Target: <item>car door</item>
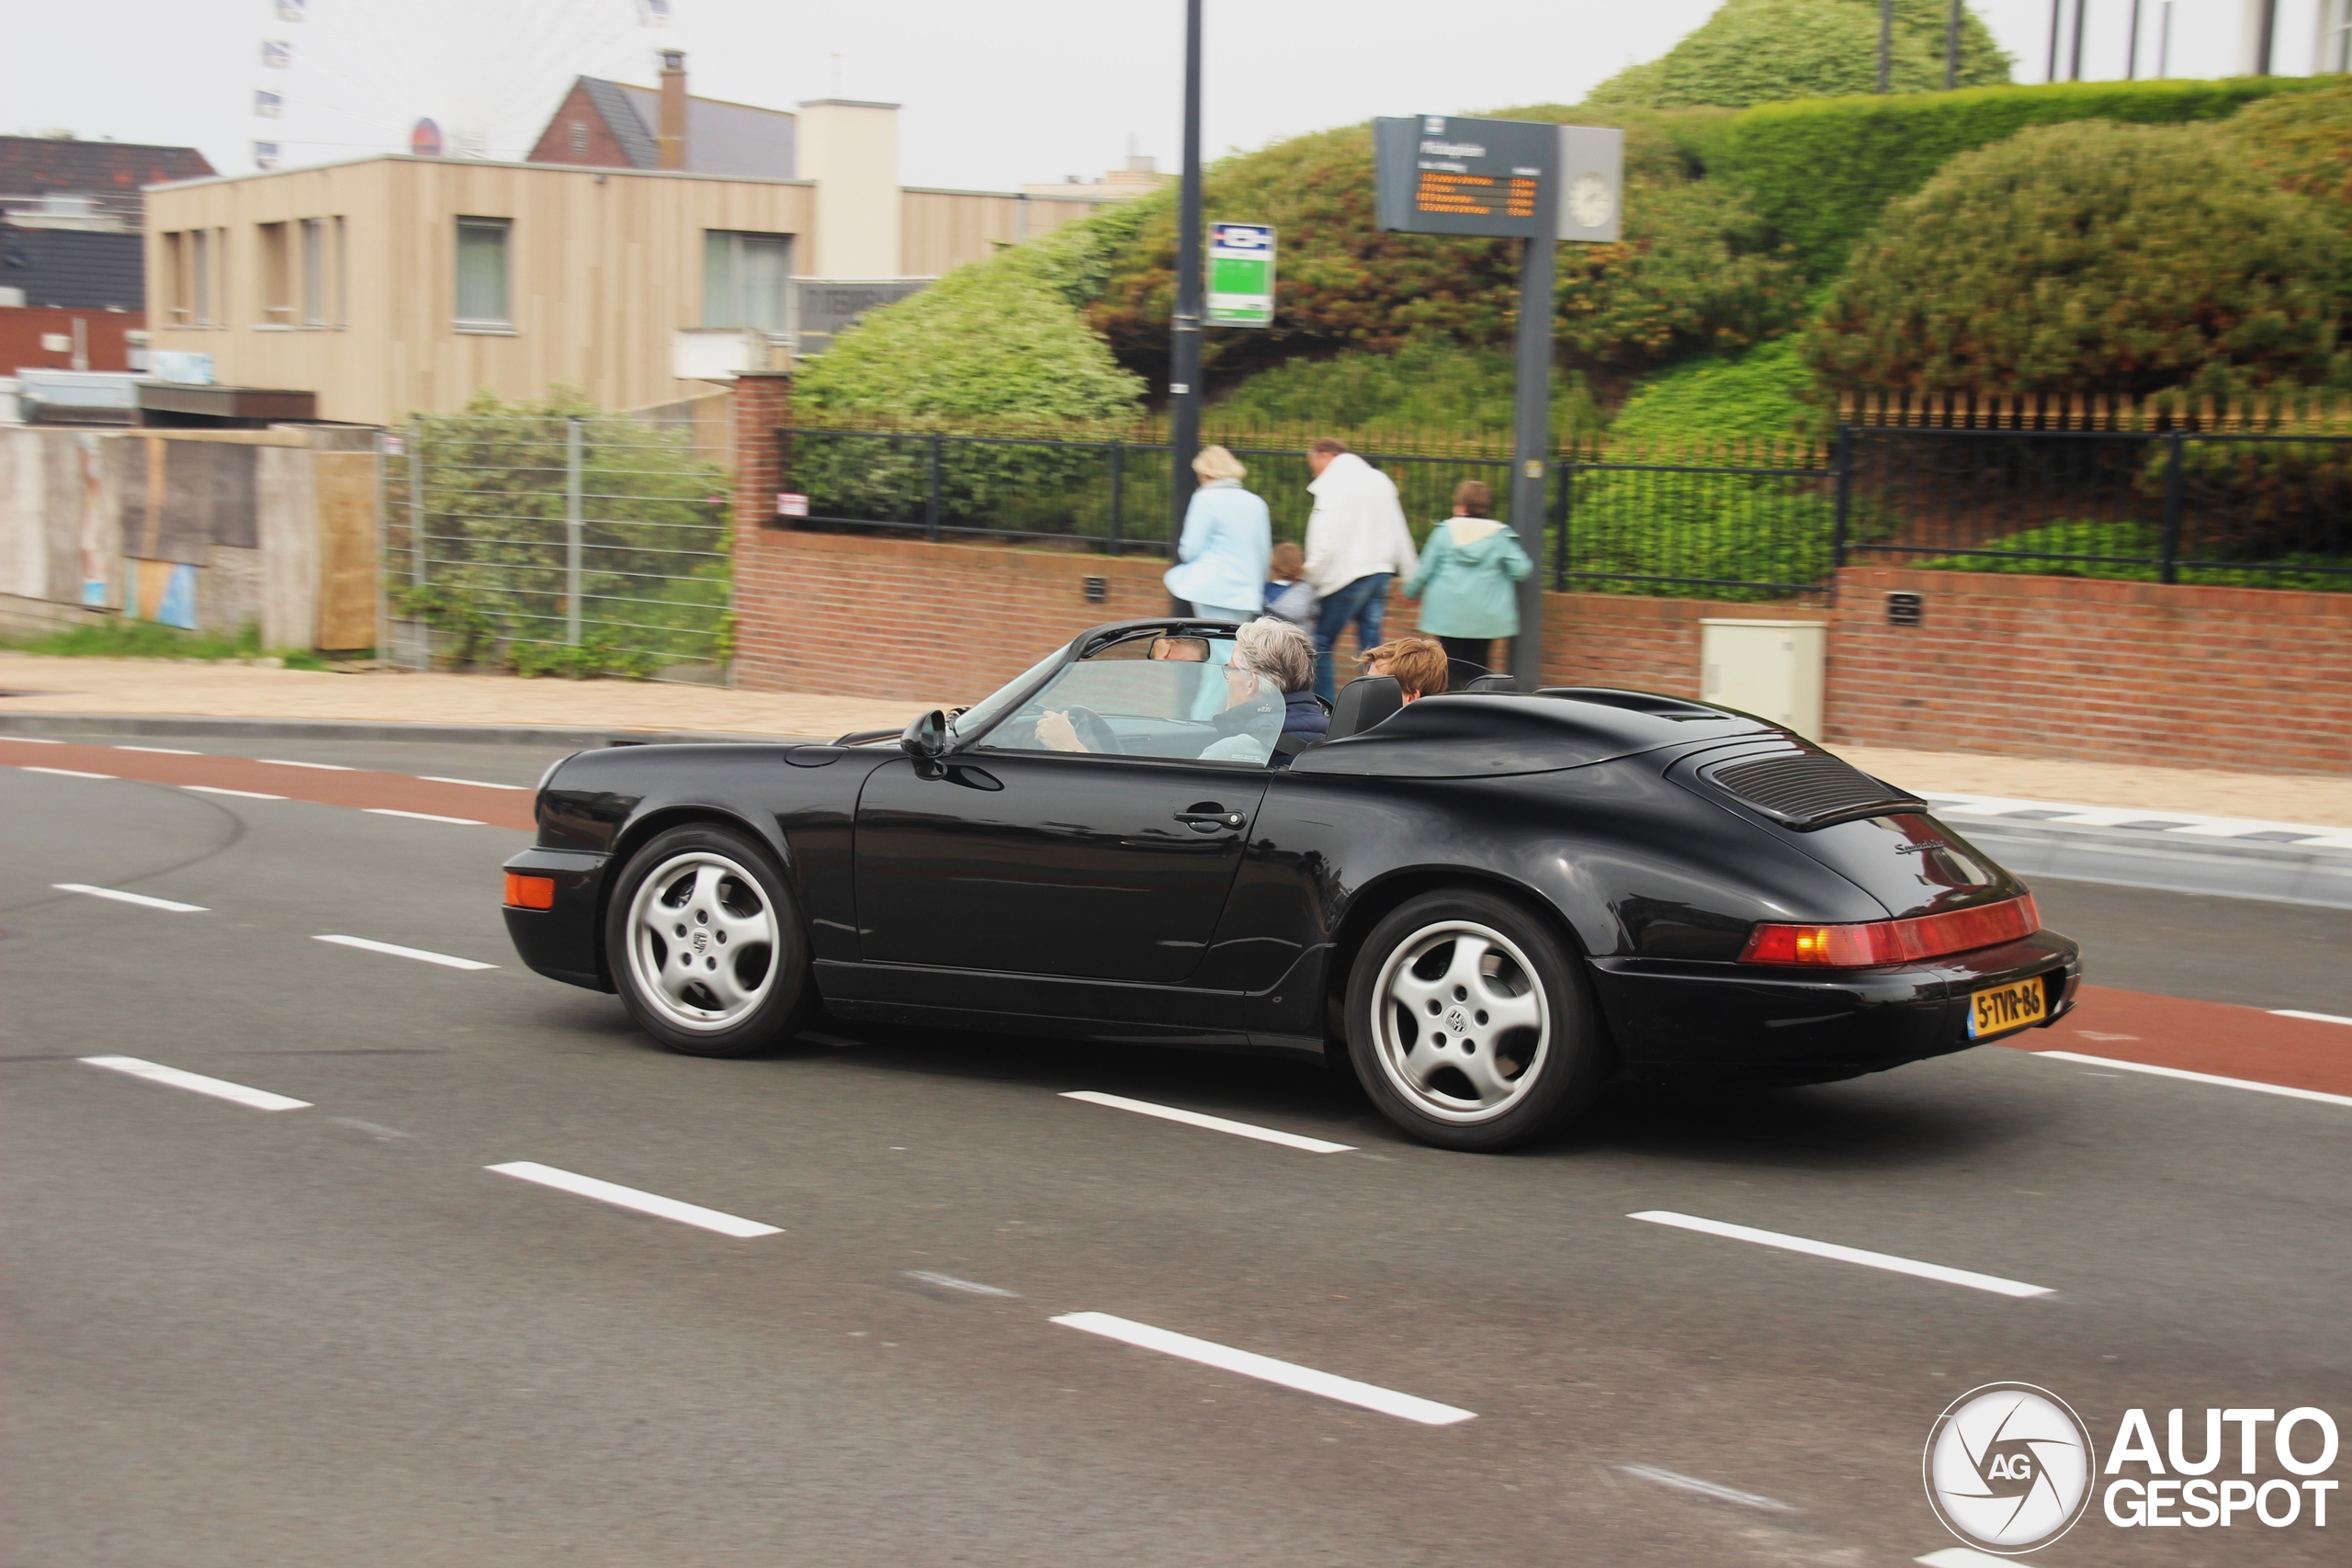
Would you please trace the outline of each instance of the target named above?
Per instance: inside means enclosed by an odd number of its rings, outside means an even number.
[[[1175,983],[1193,975],[1216,930],[1269,779],[1265,769],[1246,764],[1047,751],[996,751],[922,763],[908,758],[876,769],[860,794],[854,854],[860,953],[865,960],[1041,976]]]
[[[1266,766],[1283,711],[1280,691],[1230,663],[1230,638],[1140,637],[1117,641],[1062,668],[1032,697],[944,756],[889,763],[871,775],[860,795],[854,854],[861,956],[865,960],[1067,978],[1174,983],[1192,977],[1215,933],[1271,773]]]

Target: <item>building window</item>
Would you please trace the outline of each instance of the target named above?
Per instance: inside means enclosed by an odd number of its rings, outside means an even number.
[[[279,222],[258,225],[262,314],[265,324],[290,325],[295,318],[293,270],[289,249],[288,223]]]
[[[570,150],[575,154],[584,154],[588,152],[589,141],[588,127],[584,122],[571,121],[569,127]]]
[[[349,326],[348,266],[348,253],[345,217],[338,215],[332,220],[334,231],[334,324],[340,329]]]
[[[190,320],[197,325],[211,325],[215,320],[211,312],[215,260],[213,238],[211,231],[198,230],[189,232],[191,262],[188,303]]]
[[[512,327],[509,286],[509,246],[511,220],[503,219],[461,217],[457,220],[456,318],[458,328],[508,330]]]
[[[329,324],[329,303],[327,296],[328,265],[325,220],[310,218],[301,222],[301,324],[313,328]]]
[[[788,330],[787,307],[791,261],[791,237],[786,235],[707,230],[703,323],[707,327],[753,328],[779,337]]]

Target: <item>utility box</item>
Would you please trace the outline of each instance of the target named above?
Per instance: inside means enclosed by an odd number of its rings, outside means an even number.
[[[1710,618],[1702,620],[1702,700],[1754,715],[1815,740],[1822,738],[1826,622]]]

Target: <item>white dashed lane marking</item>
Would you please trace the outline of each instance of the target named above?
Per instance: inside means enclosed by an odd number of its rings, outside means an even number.
[[[750,1238],[783,1233],[781,1228],[533,1162],[522,1161],[485,1167],[490,1171],[611,1204],[739,1238]]]
[[[2048,1288],[1982,1273],[1732,1224],[1664,1211],[1647,1211],[1632,1213],[1629,1218],[1975,1289],[2016,1298],[2034,1297],[2053,1293]]]
[[[469,779],[431,775],[417,775],[424,782],[435,782],[465,786],[511,791],[528,791],[530,787]]]
[[[104,1055],[78,1058],[87,1065],[211,1097],[225,1100],[261,1111],[273,1111],[307,1108],[310,1102],[128,1056]]]
[[[311,769],[320,771],[356,771],[345,765],[279,759],[262,758],[254,760],[266,764]]]
[[[1766,1511],[1796,1512],[1791,1505],[1763,1495],[1742,1491],[1655,1466],[1637,1464],[1617,1466],[1621,1472],[1671,1488]]]
[[[362,807],[363,811],[368,814],[455,825],[485,825],[477,819],[383,807]]]
[[[198,784],[183,784],[176,786],[188,791],[211,795],[252,799],[277,801],[287,799],[284,795],[224,787]]]
[[[2338,1106],[2352,1107],[2352,1097],[2321,1091],[2207,1074],[2183,1069],[2059,1051],[2031,1052],[2034,1056],[2165,1077],[2218,1087],[2227,1087]]]
[[[1309,1152],[1320,1154],[1352,1151],[1351,1145],[1304,1136],[1213,1116],[1094,1091],[1067,1091],[1061,1097]]]
[[[2327,1014],[2319,1012],[2282,1009],[2278,1010],[2268,1010],[2273,1015],[2307,1021],[2346,1025],[2352,1025],[2352,1017]]]
[[[1474,1419],[1476,1413],[1101,1313],[1082,1312],[1055,1316],[1050,1322],[1135,1346],[1423,1425],[1444,1426]]]
[[[34,765],[21,765],[20,771],[61,776],[86,779],[114,779],[116,775],[85,771]]]
[[[153,754],[191,756],[204,754],[188,749],[141,746],[124,744],[115,744],[110,749],[130,751]]]
[[[497,968],[499,965],[435,952],[343,934],[316,934],[312,940],[358,950],[401,957],[461,970],[484,970]]]
[[[80,884],[54,884],[52,888],[140,907],[177,913],[207,912],[207,908],[140,894]]]

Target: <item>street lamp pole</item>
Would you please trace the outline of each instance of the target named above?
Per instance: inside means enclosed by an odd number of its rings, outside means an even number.
[[[1186,58],[1179,226],[1176,262],[1177,288],[1172,324],[1170,384],[1170,545],[1180,536],[1195,480],[1190,463],[1199,448],[1204,300],[1203,220],[1200,143],[1203,0],[1186,0]]]

